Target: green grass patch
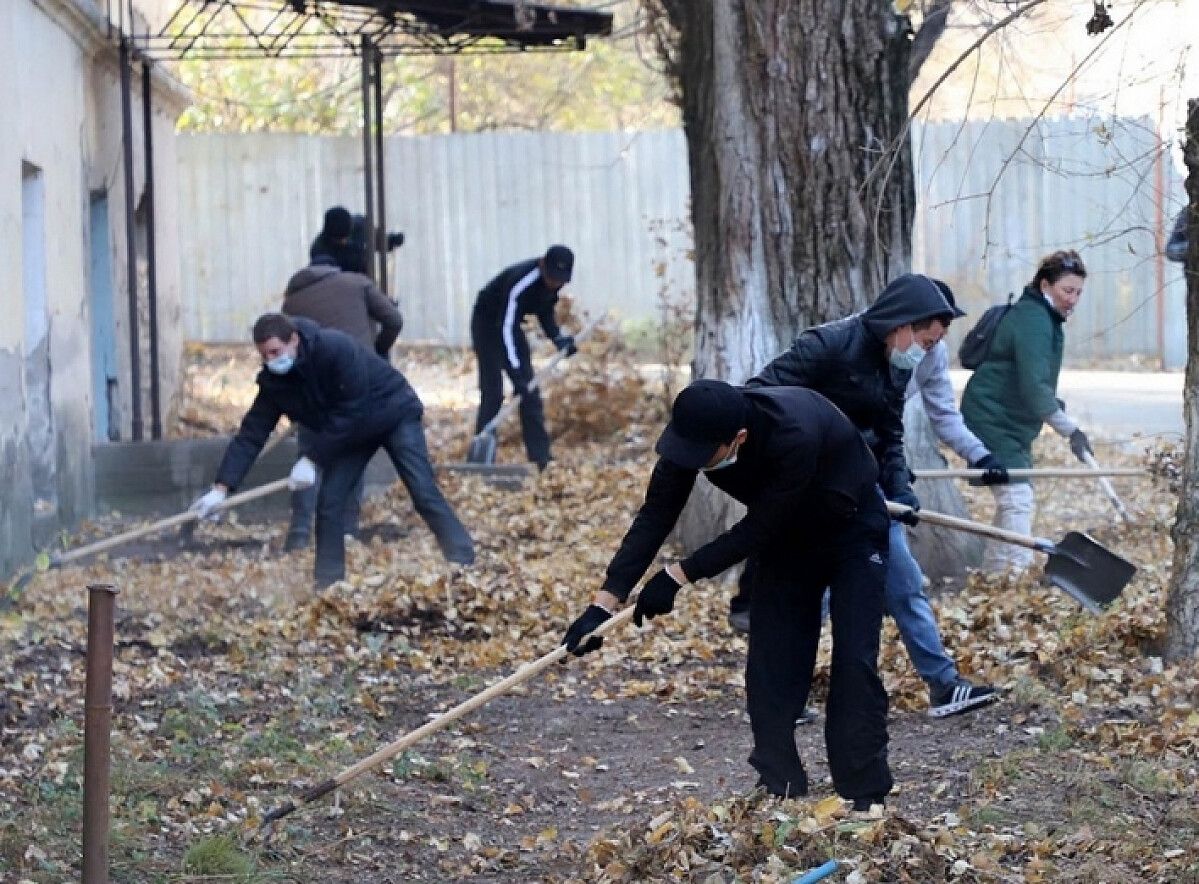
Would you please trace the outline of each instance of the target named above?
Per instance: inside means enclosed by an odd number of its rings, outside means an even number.
[[[183,860],[184,872],[189,875],[211,877],[239,884],[250,884],[258,880],[255,860],[241,850],[233,839],[225,836],[217,836],[203,839],[188,849]]]

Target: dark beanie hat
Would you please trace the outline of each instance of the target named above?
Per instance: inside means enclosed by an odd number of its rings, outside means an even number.
[[[351,214],[345,207],[335,206],[326,211],[324,217],[324,225],[322,231],[325,235],[334,239],[343,239],[350,236],[353,225],[353,220]]]

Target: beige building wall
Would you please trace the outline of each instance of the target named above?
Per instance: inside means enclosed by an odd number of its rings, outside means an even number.
[[[131,403],[120,98],[117,52],[101,12],[91,0],[8,0],[0,4],[0,82],[5,86],[0,106],[0,283],[0,527],[0,574],[8,573],[51,542],[55,535],[92,511],[93,485],[91,445],[111,433],[96,393],[95,353],[107,344],[112,352],[109,391],[113,433],[129,439]],[[175,223],[174,122],[186,99],[178,90],[161,83],[156,90],[154,115],[160,359],[164,413],[174,390],[180,356],[178,247]],[[140,68],[134,68],[135,200],[143,193]],[[99,289],[107,289],[111,307],[106,331],[97,330]],[[148,389],[148,361],[143,357],[143,383]],[[142,324],[143,347],[149,342]]]

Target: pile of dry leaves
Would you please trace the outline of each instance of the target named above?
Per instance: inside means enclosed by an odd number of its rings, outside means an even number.
[[[239,847],[254,863],[240,880],[465,880],[783,882],[834,857],[844,881],[1199,881],[1199,671],[1159,659],[1173,499],[1150,481],[1120,480],[1118,488],[1141,514],[1135,528],[1117,524],[1098,488],[1064,482],[1039,484],[1038,533],[1049,538],[1079,527],[1136,561],[1141,570],[1113,611],[1095,618],[1033,577],[1011,581],[975,576],[936,603],[944,637],[964,674],[1001,686],[1002,704],[956,724],[928,724],[925,691],[888,623],[882,663],[889,692],[897,794],[879,818],[853,821],[819,774],[811,798],[777,802],[753,793],[741,742],[749,738],[740,712],[745,641],[724,626],[722,585],[688,588],[674,615],[612,638],[597,654],[558,670],[343,791],[344,802],[298,814],[269,841]],[[555,465],[514,492],[470,476],[446,475],[442,487],[478,543],[478,563],[468,568],[446,565],[399,485],[366,506],[364,539],[348,547],[349,580],[316,595],[310,585],[311,555],[281,553],[281,524],[204,524],[189,543],[169,536],[131,558],[107,558],[40,575],[0,618],[0,655],[6,670],[0,697],[0,867],[2,880],[57,881],[77,873],[85,585],[102,580],[119,585],[114,730],[114,879],[159,880],[201,863],[191,852],[206,837],[251,835],[266,808],[296,787],[318,781],[551,648],[593,592],[643,494],[660,407],[613,336],[601,333],[546,394],[551,424],[559,431]],[[468,360],[409,356],[408,373],[427,402],[433,451],[452,451],[469,439],[472,375]],[[223,355],[189,382],[198,399],[179,414],[193,428],[231,429],[251,390],[253,359]],[[819,727],[801,733],[813,772],[821,772]],[[1069,463],[1064,446],[1046,437],[1041,461]],[[989,519],[987,493],[970,491],[974,513]],[[1102,451],[1112,463],[1144,463],[1144,455]],[[117,527],[103,520],[84,529],[95,536]],[[509,459],[519,460],[517,440],[505,439]]]

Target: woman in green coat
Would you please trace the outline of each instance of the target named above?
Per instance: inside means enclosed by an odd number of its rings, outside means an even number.
[[[1086,435],[1066,413],[1056,393],[1064,346],[1063,326],[1082,294],[1087,271],[1076,251],[1057,251],[1042,259],[1033,278],[997,328],[985,361],[975,370],[966,387],[961,410],[967,426],[1006,468],[1031,468],[1031,446],[1045,422],[1067,439],[1079,460],[1092,449]],[[1035,502],[1029,482],[1013,480],[1010,484],[989,486],[996,500],[995,526],[1029,536]],[[1024,571],[1032,563],[1033,551],[993,541],[984,555],[983,568],[991,572]]]

